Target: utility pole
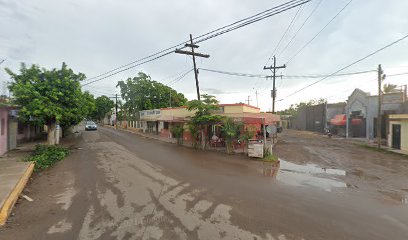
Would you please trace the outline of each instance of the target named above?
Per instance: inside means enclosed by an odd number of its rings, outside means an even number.
[[[258,94],[257,90],[255,91],[256,97],[256,106],[259,107],[258,102]]]
[[[381,149],[381,133],[382,121],[381,117],[382,101],[382,89],[381,91],[382,86],[382,82],[385,78],[385,74],[383,74],[383,70],[382,69],[381,64],[379,64],[378,69],[378,106],[377,125],[377,146],[378,150]]]
[[[169,103],[170,109],[172,107],[171,100],[171,89],[170,92],[170,99]]]
[[[195,77],[197,94],[197,98],[200,102],[199,80],[198,82],[198,71],[196,65],[195,57],[197,56],[198,57],[208,58],[211,56],[207,54],[196,53],[194,50],[194,49],[199,47],[200,46],[196,45],[193,43],[192,34],[190,34],[190,42],[189,44],[185,44],[185,47],[189,47],[191,48],[191,52],[189,51],[185,51],[180,49],[176,49],[175,52],[176,53],[180,54],[189,55],[193,56],[193,64]]]
[[[115,104],[115,128],[117,131],[118,127],[117,125],[118,113],[118,94],[115,95],[115,101],[116,99]]]
[[[272,113],[275,113],[275,108],[276,90],[275,83],[276,73],[276,69],[286,68],[286,65],[280,66],[276,66],[276,58],[277,57],[273,56],[273,67],[272,65],[269,67],[264,66],[263,70],[271,70],[273,74],[272,76],[273,80],[273,84],[272,97]]]
[[[248,105],[250,105],[250,101],[253,101],[249,98],[251,97],[249,95],[248,98],[246,101]]]

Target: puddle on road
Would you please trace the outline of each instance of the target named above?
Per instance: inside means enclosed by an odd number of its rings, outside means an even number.
[[[326,191],[332,191],[333,188],[346,188],[347,184],[341,181],[333,178],[336,176],[346,176],[346,171],[338,169],[324,168],[318,166],[313,164],[302,165],[296,164],[280,159],[280,166],[275,167],[270,164],[263,164],[263,172],[264,176],[269,176],[276,177],[277,180],[289,185],[298,186],[305,186],[316,187],[322,189]]]

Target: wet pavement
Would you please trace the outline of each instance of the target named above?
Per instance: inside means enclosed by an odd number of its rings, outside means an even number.
[[[408,162],[397,157],[353,146],[327,140],[318,136],[290,132],[283,135],[281,143],[276,146],[276,153],[281,157],[279,166],[252,160],[240,155],[230,155],[214,152],[205,152],[141,137],[130,133],[102,128],[94,132],[84,132],[73,146],[71,155],[53,168],[36,175],[26,192],[35,202],[21,200],[7,226],[0,229],[0,239],[55,239],[277,239],[407,239],[408,234],[407,175]]]

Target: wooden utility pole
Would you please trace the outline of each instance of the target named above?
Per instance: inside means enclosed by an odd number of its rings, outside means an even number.
[[[175,53],[181,54],[194,56],[193,57],[193,64],[195,77],[197,94],[197,99],[200,100],[199,82],[198,79],[198,71],[196,65],[195,57],[201,57],[208,58],[211,56],[207,54],[196,53],[194,50],[194,49],[199,47],[200,46],[196,45],[193,43],[192,34],[190,34],[190,42],[189,44],[185,44],[185,47],[189,47],[191,48],[191,52],[182,50],[181,49],[177,49],[176,48]]]
[[[286,68],[286,65],[280,66],[276,66],[276,58],[277,57],[273,56],[273,67],[272,65],[269,67],[264,66],[263,70],[271,70],[273,74],[272,76],[273,80],[273,84],[272,97],[272,113],[275,113],[275,108],[276,90],[275,84],[276,74],[276,69]]]
[[[117,131],[118,127],[117,125],[118,119],[118,94],[115,95],[115,101],[116,99],[115,104],[115,128]]]
[[[249,98],[251,97],[249,95],[248,98],[246,101],[248,105],[250,105],[250,101],[253,101]]]
[[[377,125],[377,148],[380,149],[381,147],[381,135],[382,121],[381,117],[382,101],[382,82],[385,78],[385,76],[382,69],[381,64],[379,64],[378,69],[378,106]]]
[[[258,93],[256,89],[255,93],[256,95],[256,101],[257,107],[259,107],[258,102]]]

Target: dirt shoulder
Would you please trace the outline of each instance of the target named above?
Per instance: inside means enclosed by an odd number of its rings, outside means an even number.
[[[329,138],[326,136],[304,131],[286,130],[281,134],[279,143],[275,146],[275,153],[281,158],[291,162],[304,165],[307,164],[314,164],[324,169],[328,168],[344,170],[346,175],[340,177],[350,188],[354,188],[358,191],[368,191],[380,198],[381,200],[399,203],[408,201],[408,187],[406,183],[408,182],[408,157],[393,153],[379,152],[374,149],[368,148],[341,138]]]

